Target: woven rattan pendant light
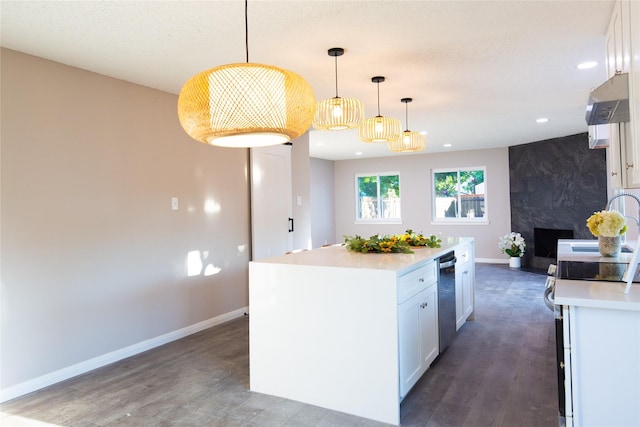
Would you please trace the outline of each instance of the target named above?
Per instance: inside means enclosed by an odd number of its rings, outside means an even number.
[[[273,66],[253,63],[249,63],[248,44],[247,0],[245,0],[245,19],[246,63],[229,64],[210,69],[194,76],[186,82],[180,92],[178,102],[178,114],[181,125],[188,135],[194,139],[208,144],[229,147],[255,147],[282,144],[300,136],[310,127],[315,109],[315,97],[311,86],[298,74]]]
[[[418,132],[413,132],[408,129],[408,103],[412,102],[412,98],[404,98],[400,100],[405,104],[406,123],[407,129],[401,133],[400,137],[389,144],[389,149],[394,152],[415,152],[424,150],[426,147],[426,137]]]
[[[399,137],[401,130],[401,124],[399,120],[394,118],[384,117],[380,115],[380,99],[379,84],[385,81],[384,76],[376,76],[371,79],[373,83],[377,83],[377,89],[378,93],[377,98],[378,112],[377,116],[362,121],[359,127],[359,139],[364,142],[369,143],[383,143],[393,141]]]
[[[362,103],[359,100],[350,98],[339,98],[338,93],[337,57],[344,54],[344,48],[332,48],[328,50],[328,55],[334,57],[335,61],[336,96],[332,98],[317,102],[315,116],[313,122],[313,127],[322,130],[340,130],[357,127],[364,116]]]

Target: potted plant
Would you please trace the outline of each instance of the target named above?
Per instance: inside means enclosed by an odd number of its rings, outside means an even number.
[[[587,219],[587,226],[592,234],[598,238],[599,250],[602,256],[607,257],[615,257],[620,253],[621,247],[621,237],[627,230],[626,218],[619,212],[614,210],[605,210],[596,212]]]
[[[498,246],[502,253],[506,254],[510,257],[509,262],[509,266],[513,268],[519,268],[521,265],[521,258],[524,254],[526,246],[525,240],[520,233],[511,232],[500,238]]]

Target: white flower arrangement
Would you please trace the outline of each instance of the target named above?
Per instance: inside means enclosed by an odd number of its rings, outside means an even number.
[[[499,241],[498,246],[502,253],[504,253],[512,257],[522,257],[525,251],[526,245],[524,238],[522,237],[520,233],[512,232],[502,237]]]

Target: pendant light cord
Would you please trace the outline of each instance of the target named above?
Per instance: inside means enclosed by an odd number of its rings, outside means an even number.
[[[378,80],[377,85],[377,101],[378,117],[381,117],[380,112],[380,101],[379,90],[379,86],[380,82]]]
[[[248,35],[248,0],[245,0],[245,41],[246,59],[246,63],[249,63],[249,56]]]
[[[335,83],[336,89],[336,93],[335,97],[338,98],[338,80],[337,63],[337,56],[334,56],[335,64],[335,79],[336,85]]]
[[[408,102],[405,102],[405,114],[406,132],[409,132],[408,119]]]

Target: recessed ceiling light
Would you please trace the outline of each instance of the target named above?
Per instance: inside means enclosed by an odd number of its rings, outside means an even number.
[[[322,142],[318,142],[314,145],[319,146],[324,146],[324,143]]]
[[[446,147],[450,147],[453,145],[449,143],[447,143],[442,146]]]
[[[423,135],[427,135],[429,133],[426,131],[420,131],[419,133]]]
[[[597,66],[598,64],[598,62],[594,61],[587,61],[589,62],[584,62],[577,65],[577,68],[581,70],[583,70],[593,68]]]
[[[539,118],[535,120],[537,121],[535,122],[540,123],[546,123],[550,120],[547,118]]]
[[[363,155],[363,152],[355,152],[355,155],[359,156]]]

